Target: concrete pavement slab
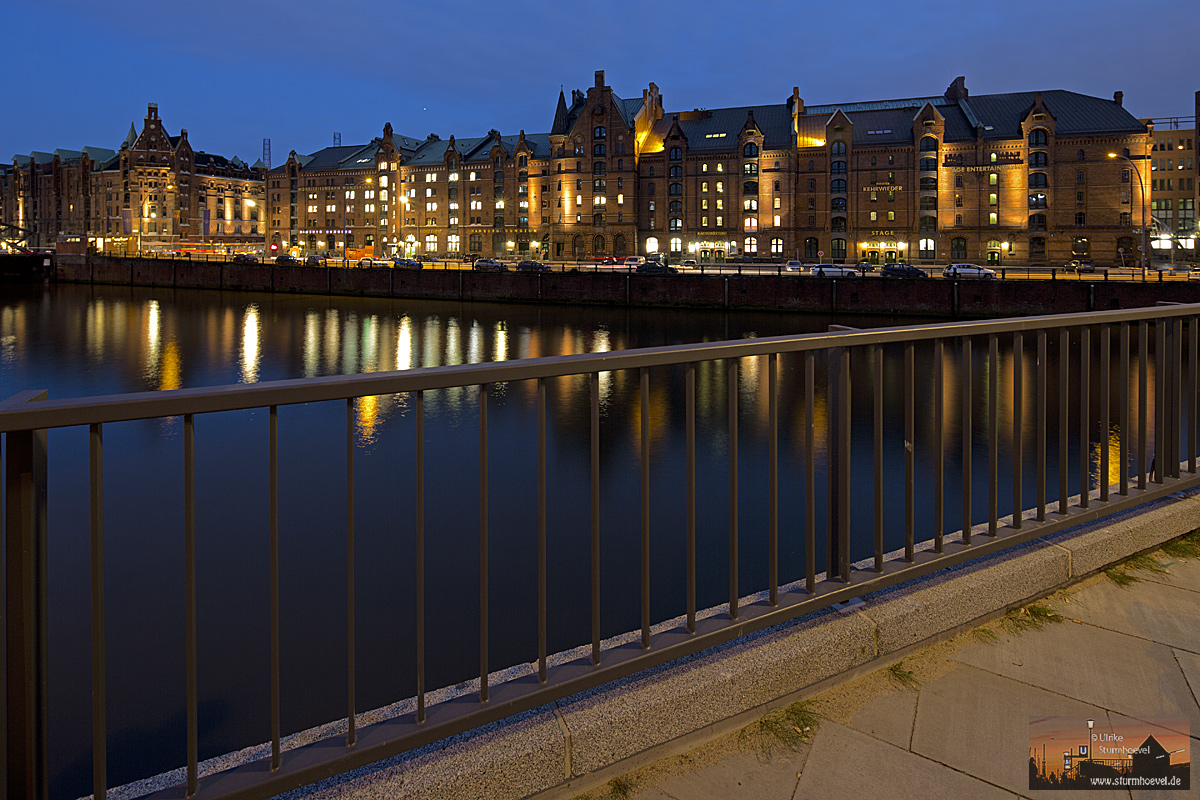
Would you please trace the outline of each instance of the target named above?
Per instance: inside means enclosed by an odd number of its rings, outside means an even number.
[[[1023,796],[1033,796],[1028,788],[1029,724],[1031,718],[1049,716],[1078,716],[1096,719],[1103,732],[1110,730],[1106,711],[1098,707],[972,667],[964,665],[921,687],[911,748],[913,752]],[[1093,792],[1057,792],[1041,793],[1063,800],[1075,798],[1096,800]]]
[[[810,745],[803,745],[801,749],[764,756],[747,752],[734,754],[712,765],[688,774],[676,776],[657,784],[657,789],[669,797],[681,800],[792,800]]]
[[[1160,553],[1157,557],[1160,562],[1164,564],[1166,572],[1162,573],[1146,570],[1140,570],[1131,574],[1146,581],[1161,583],[1196,592],[1200,592],[1200,560],[1193,559],[1183,560],[1178,560]]]
[[[1184,651],[1175,650],[1174,653],[1191,691],[1193,701],[1200,707],[1200,655],[1195,654]],[[1194,734],[1200,736],[1200,729],[1193,728]]]
[[[907,690],[902,690],[882,694],[876,697],[855,713],[850,726],[854,729],[905,749],[909,748],[915,717],[918,692]]]
[[[956,661],[1103,708],[1140,719],[1162,716],[1181,716],[1189,719],[1193,729],[1200,730],[1200,712],[1170,647],[1089,625],[1066,622],[1014,635],[1008,635],[993,643],[967,645],[952,658]]]
[[[833,722],[825,722],[819,729],[796,789],[795,800],[863,800],[867,798],[886,798],[890,800],[925,799],[931,797],[966,798],[985,800],[1014,797],[1012,793],[934,761]]]
[[[1200,653],[1200,604],[1195,592],[1167,584],[1154,591],[1135,592],[1136,586],[1123,588],[1105,579],[1072,596],[1070,616],[1096,626],[1150,640],[1194,653]]]

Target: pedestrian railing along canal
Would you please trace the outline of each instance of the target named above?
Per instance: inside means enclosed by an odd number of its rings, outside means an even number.
[[[1199,305],[1177,305],[1139,310],[823,333],[95,398],[56,400],[32,390],[0,404],[4,467],[4,782],[9,798],[47,797],[51,736],[47,723],[47,508],[59,498],[47,496],[48,430],[75,427],[88,431],[90,504],[91,635],[91,647],[93,783],[97,799],[107,792],[108,747],[104,562],[105,515],[105,425],[132,420],[182,418],[184,573],[181,587],[187,655],[176,676],[186,692],[185,780],[159,797],[261,798],[425,745],[804,614],[1196,485]],[[196,416],[262,408],[269,431],[269,516],[270,756],[225,771],[200,777],[196,565]],[[307,402],[344,404],[346,493],[326,499],[344,509],[347,559],[346,734],[287,751],[281,746],[278,408]],[[415,483],[415,504],[396,513],[412,515],[415,636],[406,649],[415,664],[412,711],[369,725],[356,727],[355,638],[373,633],[355,628],[354,402],[359,398],[405,393],[411,398],[416,430],[414,461],[400,466]],[[427,702],[426,667],[426,587],[457,578],[429,573],[425,556],[425,453],[425,393],[464,388],[478,393],[478,487],[462,488],[467,497],[477,492],[479,610],[477,689],[445,701]],[[536,503],[527,512],[536,520],[536,661],[525,676],[497,683],[488,647],[497,634],[489,619],[488,386],[529,381],[536,396]],[[579,587],[592,624],[574,636],[586,655],[573,660],[552,658],[547,645],[547,606],[560,601],[547,587],[547,383],[567,376],[588,382],[590,405],[577,441],[590,441],[590,507],[579,525],[590,528],[590,586]],[[628,592],[640,595],[640,637],[602,647],[601,624],[601,530],[601,378],[623,370],[636,378],[640,410],[640,535]],[[684,548],[676,556],[686,571],[686,616],[671,626],[651,606],[651,377],[663,368],[682,372],[685,454]],[[717,434],[728,453],[728,605],[711,614],[697,609],[697,369],[715,366],[726,377],[728,416]],[[768,528],[745,533],[766,538],[765,592],[747,599],[739,588],[739,371],[752,359],[765,368]],[[801,545],[804,568],[798,580],[780,582],[780,537]],[[902,418],[902,467],[885,467],[884,446],[895,448],[898,428],[884,429],[885,413]],[[803,435],[779,443],[780,404],[799,411]],[[780,451],[803,464],[803,482],[779,485]],[[903,548],[885,547],[885,512],[903,519]],[[779,519],[780,494],[803,494],[803,518]],[[932,515],[916,512],[921,487],[933,489]],[[781,391],[780,368],[785,362],[794,377],[792,397]],[[949,414],[960,417],[958,442],[943,436]],[[916,415],[934,417],[924,442],[917,440]],[[852,451],[859,477],[869,462],[872,482],[851,480]],[[943,519],[946,505],[961,509],[961,521]],[[917,355],[933,356],[918,382]],[[947,484],[961,487],[961,499],[945,497]],[[1012,356],[1000,381],[1001,348]],[[985,471],[973,447],[987,450]],[[1001,505],[1021,512],[1000,517]],[[977,362],[987,374],[972,377]]]

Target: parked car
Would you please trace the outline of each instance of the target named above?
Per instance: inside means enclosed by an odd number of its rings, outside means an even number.
[[[929,276],[925,271],[903,262],[895,262],[883,265],[881,269],[881,277],[915,278],[925,278]]]
[[[508,270],[508,266],[495,259],[489,258],[478,258],[473,264],[473,269],[479,271],[493,271],[500,272]]]
[[[1200,281],[1200,268],[1194,268],[1188,272],[1188,280]]]
[[[868,261],[860,261],[855,265],[855,269],[861,274],[864,274],[875,271],[876,265]]]
[[[803,265],[801,261],[795,260],[789,260],[786,264],[786,270],[790,271],[803,272]]]
[[[232,259],[233,263],[258,263],[258,259],[256,255],[245,253],[241,253],[234,255]]]
[[[624,264],[627,268],[635,268],[647,261],[643,256],[630,256],[625,259]]]
[[[327,261],[325,258],[315,255],[309,255],[305,260],[305,266],[325,266]]]
[[[684,268],[697,268],[698,265],[696,259],[686,259],[681,262],[680,266]]]
[[[638,265],[635,271],[639,274],[654,275],[661,275],[678,274],[678,269],[667,264],[663,261],[656,260],[643,263]]]
[[[391,263],[394,268],[420,270],[423,268],[423,264],[420,260],[396,257],[398,258],[392,258]]]
[[[366,257],[361,259],[357,262],[357,266],[362,267],[393,267],[392,259],[370,257]]]
[[[301,265],[302,262],[297,258],[287,254],[281,254],[275,260],[276,265],[295,266]]]
[[[992,279],[996,278],[996,273],[991,269],[974,264],[968,263],[955,263],[947,266],[943,272],[943,277],[954,278],[973,278]]]
[[[1087,260],[1071,260],[1064,265],[1064,270],[1072,271],[1078,273],[1094,273],[1097,271],[1094,262]]]
[[[461,261],[466,262],[473,262],[479,258],[479,255],[474,253],[463,253],[460,258]]]
[[[526,259],[519,262],[516,267],[517,271],[528,272],[545,272],[549,271],[549,267],[545,264],[534,260],[530,260]]]
[[[809,273],[811,275],[821,277],[855,277],[859,274],[853,267],[830,264],[816,264],[811,267]]]

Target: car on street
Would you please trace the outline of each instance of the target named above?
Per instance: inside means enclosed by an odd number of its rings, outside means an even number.
[[[969,263],[954,263],[947,266],[943,271],[943,276],[950,278],[972,278],[993,279],[997,277],[995,271],[985,267]]]
[[[868,261],[860,261],[855,265],[855,269],[861,274],[865,275],[867,273],[872,272],[876,269],[876,265]]]
[[[278,256],[275,260],[276,265],[293,266],[301,265],[302,262],[297,258],[287,254],[283,254]]]
[[[639,274],[652,275],[669,275],[678,273],[678,269],[658,260],[652,260],[638,265],[635,271]]]
[[[258,259],[255,255],[247,253],[241,253],[234,255],[232,259],[233,263],[258,263]]]
[[[386,258],[366,257],[361,259],[357,262],[357,266],[362,267],[390,267],[394,266],[392,260]]]
[[[1195,268],[1188,272],[1188,280],[1195,281],[1200,281],[1200,268]]]
[[[698,267],[696,259],[685,259],[681,262],[680,266],[684,268],[694,268]]]
[[[305,260],[305,266],[326,266],[326,259],[316,255],[310,255]]]
[[[1064,270],[1071,271],[1078,273],[1094,273],[1097,271],[1094,262],[1087,260],[1071,260],[1064,265]]]
[[[882,277],[886,278],[890,277],[907,278],[924,278],[929,277],[927,273],[919,268],[903,262],[885,263],[881,268],[880,272]]]
[[[396,257],[390,260],[393,268],[417,270],[423,269],[423,263],[417,259],[413,259]]]
[[[810,275],[821,277],[856,277],[858,274],[857,270],[853,267],[831,264],[814,264],[809,271]]]
[[[549,271],[549,267],[545,264],[534,260],[521,260],[516,267],[517,271],[528,272],[545,272]]]
[[[624,266],[628,268],[635,268],[647,261],[644,256],[628,256],[624,262]]]
[[[508,270],[508,266],[495,259],[489,258],[478,258],[473,264],[473,269],[479,271],[489,271],[502,272]]]
[[[796,260],[789,260],[786,264],[786,270],[790,271],[803,272],[803,262]]]

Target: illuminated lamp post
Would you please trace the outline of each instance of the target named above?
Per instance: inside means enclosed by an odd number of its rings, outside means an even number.
[[[1144,184],[1137,165],[1127,156],[1113,152],[1106,155],[1110,158],[1121,158],[1130,164],[1138,178],[1138,183],[1142,196],[1142,200],[1141,233],[1142,237],[1141,254],[1141,269],[1143,282],[1146,278],[1147,238],[1147,225],[1146,196]]]

